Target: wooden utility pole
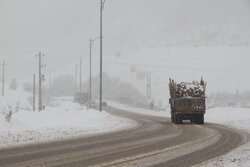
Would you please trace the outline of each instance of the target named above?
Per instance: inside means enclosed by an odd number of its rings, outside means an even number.
[[[81,68],[82,62],[82,58],[80,56],[80,71],[79,75],[80,89],[80,94],[82,91],[82,81],[81,78],[82,80],[81,76],[81,72],[82,72]]]
[[[49,69],[49,98],[51,95],[51,69]]]
[[[146,91],[147,89],[146,94],[146,96],[149,100],[151,97],[151,73],[147,72],[147,80]]]
[[[75,71],[75,93],[77,93],[78,92],[77,85],[78,71],[78,64],[76,64]]]
[[[38,94],[39,92],[38,101],[38,111],[42,111],[43,110],[42,97],[42,80],[44,79],[41,71],[43,64],[42,66],[42,62],[41,57],[44,56],[40,51],[38,55],[37,55],[39,59],[39,70],[38,68],[39,76],[39,90]]]
[[[36,97],[35,99],[36,94],[36,90],[35,81],[35,74],[33,74],[33,111],[35,111],[35,103]]]
[[[98,38],[92,39],[90,37],[89,43],[90,41],[90,52],[89,67],[90,67],[89,72],[89,108],[91,108],[92,94],[92,48],[94,41],[100,38],[99,36]]]
[[[94,41],[91,39],[89,40],[90,44],[90,51],[89,66],[90,68],[89,73],[90,71],[89,76],[89,110],[91,108],[92,94],[92,45]]]
[[[41,54],[40,51],[38,57],[39,55],[39,111],[43,110],[42,109],[42,77],[41,70],[42,66],[41,59]]]
[[[5,67],[6,63],[5,65],[5,60],[3,60],[2,69],[2,73],[3,71],[2,76],[2,96],[4,96],[4,88],[5,84],[4,86],[5,82]]]
[[[105,0],[100,0],[100,87],[99,91],[100,91],[99,95],[100,93],[99,97],[100,95],[99,99],[100,97],[99,104],[99,110],[102,111],[102,62],[103,64],[102,60],[102,56],[103,50],[102,51],[103,43],[103,37],[102,22],[102,15],[104,7]]]

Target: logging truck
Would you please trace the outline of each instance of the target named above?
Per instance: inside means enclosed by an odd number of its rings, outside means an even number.
[[[205,95],[206,85],[206,81],[205,83],[201,77],[201,81],[185,82],[177,83],[172,79],[169,80],[169,87],[170,97],[169,101],[171,109],[171,121],[176,124],[182,124],[183,120],[190,120],[191,123],[202,124],[204,124],[204,115],[206,110]]]

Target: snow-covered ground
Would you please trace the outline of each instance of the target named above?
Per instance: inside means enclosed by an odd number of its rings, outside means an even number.
[[[2,96],[0,99],[0,148],[8,147],[18,145],[34,143],[39,142],[45,142],[49,141],[56,140],[66,139],[74,137],[84,136],[96,133],[101,133],[119,130],[133,127],[137,124],[134,121],[122,118],[115,117],[104,111],[100,112],[96,110],[89,110],[77,104],[70,101],[54,100],[51,107],[47,107],[45,111],[37,112],[39,111],[32,111],[32,108],[27,99],[30,95],[29,93],[20,91],[16,91],[8,90],[8,96],[3,98]],[[18,112],[13,114],[10,123],[6,121],[4,112],[9,109],[8,106],[11,106],[14,111],[17,103],[20,103],[20,108]]]
[[[221,123],[230,126],[235,127],[244,131],[250,133],[250,109],[248,108],[215,108],[208,110],[208,111],[205,118],[209,122],[217,123]],[[225,155],[216,158],[195,166],[196,167],[249,167],[250,165],[250,142],[247,142],[247,143],[241,146]]]
[[[205,122],[209,122],[213,123],[222,124],[239,129],[246,132],[250,133],[250,108],[213,108],[208,110],[207,111],[205,117]],[[227,154],[216,158],[197,165],[194,167],[249,167],[250,165],[250,142],[247,142],[247,143],[241,146]],[[117,108],[124,109],[124,110],[142,114],[152,115],[157,116],[170,117],[170,113],[168,109],[164,111],[156,111],[131,107],[121,104],[113,102],[109,102],[109,104]]]
[[[60,140],[65,139],[98,133],[110,132],[110,130],[114,131],[132,127],[136,125],[136,123],[130,120],[115,117],[105,112],[101,112],[94,110],[88,110],[79,106],[78,104],[73,103],[70,99],[60,98],[53,101],[50,107],[47,107],[45,111],[39,112],[38,111],[34,112],[29,101],[31,95],[28,92],[8,90],[8,96],[0,97],[0,148],[8,147],[17,145],[34,143],[39,142],[45,142],[55,140]],[[208,122],[223,124],[235,127],[250,133],[250,109],[242,108],[213,108],[208,110],[205,116],[205,121]],[[208,161],[198,165],[196,167],[200,166],[209,167],[228,167],[249,166],[250,162],[250,143],[247,143],[242,146],[225,155]],[[108,100],[108,105],[118,108],[137,113],[158,116],[169,117],[170,115],[168,107],[165,111],[157,111],[130,107],[125,105],[109,101]],[[9,123],[6,121],[4,112],[9,105],[14,109],[19,102],[20,104],[20,108],[18,112],[13,114],[12,118]]]
[[[170,117],[170,113],[168,108],[164,111],[158,111],[146,109],[133,107],[119,103],[110,101],[108,101],[108,105],[112,106],[116,108],[131,112],[142,114],[148,115],[159,116],[166,117]]]

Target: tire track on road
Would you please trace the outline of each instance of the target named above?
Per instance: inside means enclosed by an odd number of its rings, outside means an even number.
[[[223,154],[237,147],[245,141],[245,137],[239,132],[219,125],[211,124],[207,124],[203,126],[189,124],[177,125],[171,123],[169,119],[162,117],[144,115],[127,112],[110,107],[104,109],[113,115],[123,117],[134,120],[138,123],[137,127],[131,129],[115,132],[87,137],[79,137],[75,139],[71,139],[57,142],[46,143],[21,147],[8,149],[0,150],[0,166],[20,167],[25,166],[39,167],[43,166],[50,167],[63,166],[67,167],[90,166],[137,166],[154,166],[158,167],[165,166],[190,166]]]

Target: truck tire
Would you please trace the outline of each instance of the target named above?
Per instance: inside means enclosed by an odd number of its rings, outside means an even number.
[[[200,119],[197,115],[194,119],[194,123],[197,124],[199,124],[200,120]]]
[[[191,123],[195,123],[197,121],[193,118],[191,119],[190,120]]]
[[[200,122],[200,124],[204,124],[204,115],[201,115]]]
[[[177,115],[176,118],[176,124],[182,124],[183,122],[181,115]]]
[[[176,123],[176,117],[174,113],[172,117],[173,121],[171,122]]]
[[[199,124],[204,124],[204,115],[203,114],[201,115],[200,116],[196,118],[196,123]]]
[[[174,122],[174,115],[171,111],[171,122]]]
[[[181,116],[180,117],[180,124],[183,124],[183,120]]]

